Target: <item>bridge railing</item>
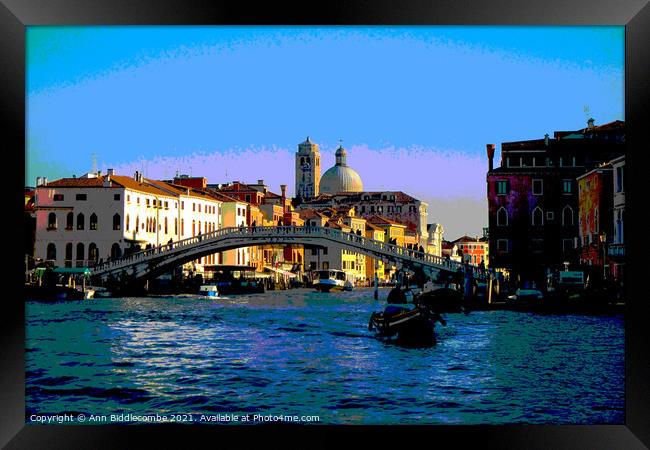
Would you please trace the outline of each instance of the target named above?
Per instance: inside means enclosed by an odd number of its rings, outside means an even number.
[[[94,269],[95,273],[99,273],[118,269],[149,260],[164,255],[174,254],[178,251],[201,243],[206,244],[227,237],[254,237],[258,238],[282,236],[289,237],[303,236],[308,237],[321,237],[369,250],[398,257],[402,259],[422,262],[432,264],[453,271],[460,269],[467,270],[464,264],[435,255],[372,239],[352,233],[325,227],[283,226],[268,226],[266,227],[231,227],[223,228],[174,242],[143,250],[121,258],[99,264]]]

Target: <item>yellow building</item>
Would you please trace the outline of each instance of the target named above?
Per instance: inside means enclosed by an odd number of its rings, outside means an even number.
[[[366,257],[366,276],[371,284],[373,282],[375,275],[375,266],[377,266],[376,274],[379,280],[385,280],[385,266],[383,262],[374,258]],[[385,241],[385,232],[380,228],[375,226],[370,223],[366,223],[366,232],[365,236],[370,239],[381,241]]]

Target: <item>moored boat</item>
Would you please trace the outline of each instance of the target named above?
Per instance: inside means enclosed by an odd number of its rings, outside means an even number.
[[[205,284],[207,285],[202,285],[199,290],[199,295],[201,295],[209,297],[218,297],[218,290],[216,285],[210,284]]]
[[[324,292],[328,292],[334,290],[343,290],[346,280],[346,274],[344,271],[336,269],[330,269],[328,270],[322,270],[314,272],[315,276],[313,282],[313,286],[317,291]]]

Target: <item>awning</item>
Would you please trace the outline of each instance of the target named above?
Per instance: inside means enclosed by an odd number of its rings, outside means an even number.
[[[281,269],[277,269],[272,267],[266,266],[264,266],[264,269],[269,269],[267,270],[275,272],[289,277],[292,278],[296,277],[298,276],[294,273],[286,271]]]
[[[54,273],[63,274],[77,274],[90,275],[91,273],[90,269],[86,267],[78,267],[74,268],[62,267],[58,267],[53,270]]]

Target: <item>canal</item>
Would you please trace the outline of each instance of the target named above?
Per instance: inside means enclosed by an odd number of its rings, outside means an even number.
[[[254,415],[312,417],[311,421],[323,424],[624,424],[624,316],[546,315],[506,311],[479,311],[466,314],[446,314],[447,326],[436,325],[438,345],[424,349],[407,349],[377,341],[367,327],[369,315],[384,308],[388,289],[381,289],[379,301],[373,300],[372,289],[323,294],[305,288],[221,299],[176,297],[101,299],[52,303],[26,303],[26,419],[35,414],[109,415],[114,414],[188,414],[197,422],[202,414],[223,417]]]

